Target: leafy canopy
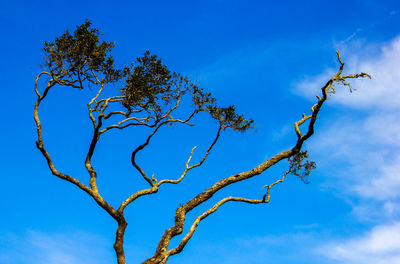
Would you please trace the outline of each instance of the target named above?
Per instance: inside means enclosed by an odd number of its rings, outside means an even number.
[[[76,88],[83,88],[83,83],[86,79],[90,82],[95,82],[94,74],[102,76],[104,82],[110,82],[119,80],[126,74],[126,70],[115,70],[114,61],[113,57],[108,54],[114,46],[115,42],[100,41],[100,34],[97,28],[91,28],[91,22],[87,19],[85,23],[77,27],[73,36],[67,31],[60,37],[56,38],[54,42],[44,42],[45,61],[43,66],[48,69],[53,76],[69,80],[68,84]]]
[[[144,111],[152,115],[157,122],[182,100],[186,94],[190,97],[194,108],[193,115],[203,111],[209,113],[212,118],[218,121],[222,129],[229,128],[238,131],[244,131],[252,127],[253,120],[246,119],[243,115],[236,114],[235,106],[223,107],[218,106],[212,95],[193,83],[186,77],[176,72],[172,72],[162,63],[161,59],[147,51],[142,56],[137,58],[131,66],[117,69],[113,58],[110,53],[116,42],[100,41],[101,34],[97,28],[92,28],[91,21],[87,20],[84,24],[78,26],[72,36],[67,30],[61,37],[56,38],[54,42],[44,42],[44,49],[45,55],[43,67],[53,76],[54,81],[62,85],[83,89],[85,84],[94,85],[103,85],[109,83],[120,83],[122,87],[120,91],[122,96],[121,105],[130,113]]]

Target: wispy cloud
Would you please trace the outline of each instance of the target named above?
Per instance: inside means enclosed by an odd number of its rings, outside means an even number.
[[[388,201],[384,203],[383,207],[385,212],[390,215],[395,215],[399,214],[400,216],[400,202],[396,202]]]
[[[400,198],[399,190],[400,186],[400,117],[392,111],[384,114],[370,114],[365,117],[359,118],[349,118],[343,117],[331,124],[325,125],[310,145],[313,153],[318,154],[320,160],[323,166],[332,167],[331,173],[340,181],[339,188],[345,187],[345,192],[356,194],[361,197],[384,201],[385,200],[395,198]],[[335,169],[333,164],[342,164],[340,171]],[[325,160],[329,160],[329,164],[323,164]],[[328,154],[325,150],[329,150]]]
[[[113,263],[114,259],[114,255],[110,248],[113,245],[102,237],[84,232],[58,233],[47,233],[36,231],[30,231],[21,236],[11,235],[3,235],[0,240],[0,244],[7,245],[0,248],[0,263],[5,264],[12,264],[16,263],[25,264],[33,263],[38,264],[78,264],[82,263],[89,264]]]
[[[362,184],[355,186],[354,189],[361,195],[365,197],[381,200],[385,200],[393,198],[400,198],[400,156],[396,156],[395,160],[389,163],[382,160],[380,165],[378,164],[379,168],[378,173],[375,178],[371,175],[368,180],[362,182]]]
[[[329,154],[329,163],[334,164],[344,164],[340,171],[331,166],[331,173],[338,176],[336,184],[346,194],[380,201],[383,203],[400,198],[400,147],[400,92],[400,37],[389,42],[381,44],[374,56],[368,57],[364,56],[362,49],[356,50],[347,49],[347,56],[342,56],[348,63],[347,72],[367,72],[374,76],[372,80],[355,81],[353,85],[359,89],[350,95],[346,87],[337,87],[337,93],[330,98],[330,104],[341,108],[341,113],[345,109],[351,113],[334,118],[334,122],[326,123],[317,134],[310,147],[317,153],[323,162]],[[304,95],[316,93],[320,84],[327,80],[334,70],[330,69],[318,76],[306,78],[296,88],[297,93]]]
[[[367,79],[357,80],[353,81],[353,86],[359,89],[350,95],[347,88],[338,89],[336,94],[330,98],[333,103],[355,109],[365,109],[370,110],[400,108],[400,72],[399,68],[400,60],[400,36],[390,42],[381,45],[377,52],[378,55],[372,55],[371,51],[368,51],[368,47],[358,50],[348,48],[343,52],[342,57],[346,64],[345,71],[351,73],[361,72],[366,72],[372,75],[372,80]],[[337,69],[329,69],[317,76],[304,78],[296,88],[295,92],[300,95],[308,97],[315,94],[323,82],[324,83]]]
[[[326,172],[326,184],[328,188],[335,189],[338,194],[353,206],[352,213],[361,221],[366,221],[375,225],[371,230],[361,235],[338,241],[323,242],[323,246],[318,246],[318,252],[336,263],[345,264],[368,264],[372,263],[383,264],[400,263],[400,129],[400,37],[385,43],[356,47],[349,44],[341,55],[346,63],[346,73],[365,72],[372,74],[373,80],[355,80],[352,85],[358,89],[350,95],[346,87],[337,88],[337,93],[329,98],[330,104],[338,108],[338,114],[334,115],[336,121],[329,120],[322,125],[309,147]],[[308,97],[315,94],[319,89],[320,84],[326,82],[336,69],[328,69],[320,75],[306,78],[296,87],[296,93]]]
[[[310,245],[317,243],[316,234],[303,232],[296,232],[291,234],[248,237],[243,237],[228,241],[218,242],[211,241],[205,246],[200,246],[197,251],[201,252],[197,258],[193,259],[177,259],[178,263],[186,263],[190,260],[191,263],[204,263],[209,262],[209,259],[213,259],[213,263],[242,264],[249,263],[253,264],[276,263],[292,263],[303,264],[314,263],[313,260],[321,257],[315,252],[310,252]],[[296,252],[296,254],[288,254],[289,251]]]
[[[387,16],[377,21],[370,23],[358,28],[346,38],[338,43],[337,46],[340,48],[346,45],[353,40],[361,33],[365,31],[367,31],[385,22],[386,21],[391,19],[399,14],[399,11],[397,10],[392,10]]]
[[[342,241],[330,242],[318,248],[318,251],[323,255],[336,261],[335,263],[347,264],[368,264],[372,263],[381,264],[387,264],[400,263],[400,221],[389,225],[382,225],[374,227],[372,230],[361,236]]]

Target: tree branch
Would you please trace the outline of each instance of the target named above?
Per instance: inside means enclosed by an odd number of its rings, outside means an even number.
[[[49,154],[46,149],[43,142],[43,136],[40,118],[38,113],[40,104],[42,100],[46,97],[50,88],[59,83],[52,78],[48,83],[43,93],[38,98],[35,104],[34,111],[34,120],[35,120],[38,137],[36,144],[37,147],[45,158],[47,162],[49,168],[52,174],[63,180],[67,181],[73,184],[88,194],[104,209],[114,218],[118,218],[118,212],[109,204],[97,193],[93,190],[75,178],[66,174],[62,173],[56,169]],[[37,90],[37,81],[35,87],[37,94],[41,94]]]
[[[88,108],[89,116],[92,121],[94,130],[93,136],[89,147],[88,153],[85,160],[85,166],[90,176],[90,180],[89,184],[94,193],[99,194],[96,182],[97,178],[97,173],[93,167],[91,163],[91,159],[93,155],[95,148],[100,136],[99,129],[101,128],[102,124],[102,117],[101,115],[104,110],[107,106],[108,101],[106,99],[105,106],[102,110],[100,115],[98,117],[98,123],[96,123],[96,121],[93,115],[93,110],[91,106],[97,99],[103,90],[104,86],[104,83],[100,81],[94,72],[92,70],[92,73],[95,78],[96,79],[98,84],[100,84],[100,88],[96,95],[91,100],[88,104]]]
[[[122,96],[114,96],[112,97],[100,99],[99,101],[96,101],[96,103],[92,110],[95,111],[101,111],[104,107],[104,105],[107,101],[107,105],[110,102],[120,102],[124,100],[124,97]]]
[[[93,136],[89,147],[88,153],[85,160],[85,166],[90,176],[90,182],[89,184],[92,190],[96,193],[98,193],[97,183],[96,185],[97,174],[91,163],[91,159],[93,155],[95,148],[100,136],[99,130],[102,124],[102,120],[99,116],[98,121],[98,125],[95,125],[94,130]]]
[[[189,164],[192,158],[193,154],[193,153],[196,147],[192,148],[191,153],[188,160],[185,165],[186,167],[184,171],[180,177],[176,180],[170,180],[166,179],[159,182],[154,177],[154,175],[151,177],[152,185],[151,187],[137,192],[128,197],[124,202],[123,201],[118,209],[121,213],[122,213],[125,208],[131,203],[138,198],[142,196],[152,194],[158,192],[160,186],[165,183],[171,183],[176,184],[180,182],[185,176],[190,169],[200,166],[205,160],[212,148],[216,143],[220,135],[221,130],[221,126],[218,130],[216,138],[214,140],[207,150],[202,160],[198,163],[191,166],[189,166]],[[144,175],[146,175],[145,174],[141,168],[137,165]]]
[[[167,113],[164,114],[158,122],[160,122],[153,131],[147,138],[145,142],[137,147],[132,153],[131,158],[131,162],[133,166],[137,169],[142,176],[150,185],[150,186],[154,186],[154,182],[150,179],[136,162],[135,159],[137,153],[148,145],[151,139],[159,129],[162,126],[169,123],[182,123],[189,124],[188,121],[193,117],[196,112],[195,110],[186,120],[174,119],[168,119],[161,122],[160,121],[171,115],[172,112],[178,107],[180,99],[178,99],[176,105],[170,109]]]
[[[177,184],[182,181],[182,180],[186,175],[188,171],[194,168],[201,166],[209,154],[211,150],[218,140],[220,136],[220,133],[222,129],[222,126],[220,126],[217,132],[217,134],[214,140],[207,150],[202,159],[199,163],[188,166],[192,158],[194,150],[196,149],[196,147],[192,148],[191,153],[188,160],[185,165],[185,169],[181,176],[176,180],[168,180],[170,179],[161,180],[159,183],[159,185],[166,183]]]
[[[107,119],[114,115],[120,114],[121,115],[125,116],[127,118],[133,113],[139,113],[143,111],[143,109],[139,109],[141,110],[130,110],[126,112],[122,111],[112,111],[105,116],[104,118]]]
[[[40,78],[43,74],[45,74],[51,77],[51,74],[47,72],[41,72],[41,73],[37,75],[35,82],[35,92],[40,99],[41,96],[38,90],[38,82]]]
[[[295,145],[291,149],[281,152],[250,170],[230,176],[229,177],[218,181],[209,188],[178,208],[175,214],[175,224],[165,231],[158,244],[155,254],[143,263],[160,263],[165,260],[170,241],[174,237],[182,233],[184,223],[186,218],[186,214],[199,205],[210,199],[216,192],[234,183],[248,179],[258,175],[262,173],[272,166],[284,159],[290,158],[300,152],[302,146],[305,140],[311,137],[314,132],[314,126],[319,112],[323,104],[326,100],[332,86],[335,81],[340,82],[341,79],[346,78],[370,77],[369,75],[364,73],[346,76],[340,76],[343,70],[344,64],[341,60],[339,51],[337,54],[340,65],[338,72],[322,87],[322,98],[318,97],[318,101],[311,109],[312,113],[310,117],[303,114],[303,118],[296,122],[295,126],[298,137]],[[298,127],[310,118],[308,129],[306,134],[302,135]]]
[[[93,111],[94,111],[91,107],[91,106],[97,99],[102,91],[104,87],[103,83],[101,83],[100,86],[100,88],[98,92],[95,97],[93,97],[91,101],[88,104],[88,109],[89,117],[91,120],[95,129],[97,126],[95,119],[93,115]],[[97,77],[96,78],[97,80]]]
[[[171,256],[180,253],[184,248],[192,237],[197,228],[201,221],[210,215],[216,212],[219,208],[219,207],[228,202],[243,202],[252,204],[269,203],[270,201],[270,196],[269,192],[272,187],[284,181],[286,177],[291,171],[286,171],[282,178],[269,185],[264,186],[263,188],[267,187],[267,191],[262,199],[251,199],[240,197],[234,197],[230,196],[222,199],[218,202],[212,207],[196,218],[186,235],[182,238],[180,244],[174,248],[168,251],[163,255],[163,260],[159,263],[166,263],[166,260]]]
[[[153,125],[146,124],[148,123],[145,122],[149,120],[149,117],[142,118],[130,117],[129,117],[117,123],[118,124],[111,125],[105,128],[100,131],[100,134],[102,134],[109,130],[114,128],[123,129],[130,126],[143,125],[149,127],[154,127],[154,123]],[[133,122],[122,125],[123,124],[134,119],[138,123]]]
[[[152,194],[158,192],[159,186],[156,182],[154,185],[149,188],[142,190],[138,191],[130,196],[124,201],[121,204],[118,209],[118,211],[122,213],[126,207],[127,206],[138,198],[142,196]]]

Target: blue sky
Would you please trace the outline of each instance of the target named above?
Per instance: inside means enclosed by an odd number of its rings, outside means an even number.
[[[218,180],[237,172],[248,170],[276,153],[292,146],[296,139],[293,124],[312,104],[318,90],[338,67],[335,50],[340,49],[347,73],[365,71],[372,75],[374,79],[353,81],[355,92],[350,95],[345,87],[328,100],[317,123],[316,134],[304,145],[317,166],[307,186],[293,176],[271,191],[271,202],[266,205],[227,204],[203,221],[182,254],[170,258],[169,263],[231,263],[312,264],[316,263],[363,264],[400,264],[400,94],[400,4],[396,1],[223,1],[121,1],[114,3],[107,1],[2,1],[0,10],[2,62],[0,68],[3,113],[0,134],[2,139],[0,201],[0,264],[55,263],[115,263],[112,245],[116,226],[113,219],[77,188],[52,176],[34,143],[36,138],[33,116],[33,105],[36,98],[33,87],[35,77],[40,71],[43,41],[49,41],[89,19],[100,29],[106,41],[117,41],[113,53],[119,65],[127,64],[146,50],[158,54],[171,69],[186,75],[212,93],[222,105],[235,104],[240,112],[255,120],[255,130],[244,134],[225,132],[202,168],[191,171],[179,186],[166,186],[155,195],[141,199],[126,209],[127,229],[125,243],[127,263],[140,263],[152,254],[164,230],[173,222],[174,209]],[[92,132],[86,106],[91,91],[59,88],[52,91],[40,110],[44,131],[44,139],[57,167],[85,182],[89,179],[83,163]],[[99,172],[98,186],[105,199],[115,206],[131,193],[147,186],[130,165],[130,151],[144,140],[146,130],[127,129],[110,134],[101,141],[93,161]],[[176,127],[162,130],[148,150],[137,157],[145,169],[161,178],[173,177],[181,172],[191,148],[198,145],[194,159],[199,158],[216,131],[216,124],[205,119],[194,128]],[[220,199],[234,194],[260,199],[263,194],[262,186],[279,178],[288,166],[285,162],[256,178],[231,186],[214,197],[212,201],[192,212],[188,217],[189,222]]]

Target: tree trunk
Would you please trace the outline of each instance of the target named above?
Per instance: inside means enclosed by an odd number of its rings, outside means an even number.
[[[115,240],[114,247],[117,257],[117,263],[120,264],[126,264],[123,246],[124,235],[126,227],[127,227],[127,223],[124,218],[120,221],[118,221],[118,226],[116,234],[116,238]]]

